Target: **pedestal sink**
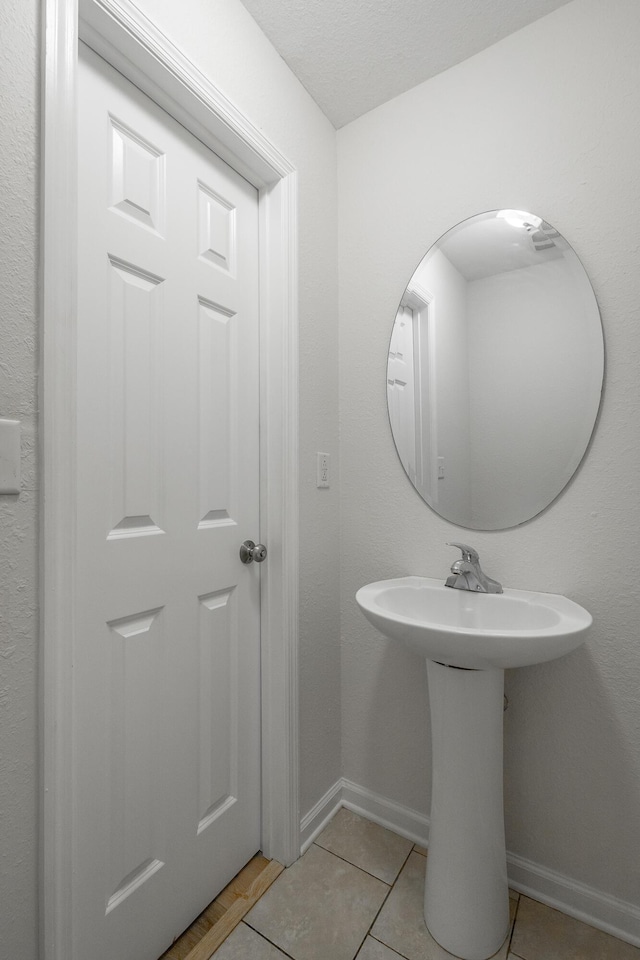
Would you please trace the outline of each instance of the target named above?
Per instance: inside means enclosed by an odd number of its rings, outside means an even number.
[[[593,619],[581,606],[559,595],[507,589],[501,594],[485,594],[448,588],[439,580],[411,576],[369,584],[358,591],[355,598],[367,619],[388,638],[401,641],[426,659],[432,730],[432,786],[431,819],[425,891],[425,920],[432,937],[446,950],[464,960],[486,960],[498,951],[508,932],[509,918],[502,784],[503,747],[502,726],[504,669],[535,664],[563,656],[583,643]]]

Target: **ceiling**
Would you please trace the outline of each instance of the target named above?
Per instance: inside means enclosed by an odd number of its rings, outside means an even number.
[[[437,246],[463,278],[470,282],[542,264],[551,260],[562,259],[568,245],[550,225],[542,222],[540,232],[536,233],[534,228],[526,229],[524,224],[516,225],[504,218],[505,210],[502,215],[495,216],[489,213],[472,218],[457,225],[438,241]],[[533,242],[536,237],[544,243]]]
[[[337,129],[379,105],[486,48],[503,38],[565,4],[570,0],[241,0],[291,69]]]

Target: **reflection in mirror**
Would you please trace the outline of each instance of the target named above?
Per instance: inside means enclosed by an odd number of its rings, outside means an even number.
[[[479,215],[457,225],[434,244],[416,269],[403,295],[392,330],[387,371],[387,392],[390,423],[399,457],[413,485],[429,505],[444,518],[467,528],[491,530],[515,526],[533,517],[554,500],[569,481],[585,453],[595,423],[601,395],[604,356],[602,330],[597,303],[586,272],[569,244],[550,224],[529,213],[503,209]]]

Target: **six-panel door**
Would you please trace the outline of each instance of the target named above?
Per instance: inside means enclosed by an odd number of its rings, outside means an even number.
[[[75,617],[73,700],[73,960],[154,960],[260,847],[260,796],[259,567],[242,565],[237,554],[242,540],[259,538],[258,486],[259,376],[258,339],[258,207],[256,190],[107,64],[81,45],[79,88],[79,263],[77,404],[77,491]]]

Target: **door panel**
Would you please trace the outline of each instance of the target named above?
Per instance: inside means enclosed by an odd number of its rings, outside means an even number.
[[[76,602],[73,676],[73,960],[154,960],[260,847],[260,748],[259,567],[244,567],[237,554],[241,541],[259,536],[258,487],[258,211],[256,191],[117,72],[81,44],[79,87],[79,285],[78,296]]]

